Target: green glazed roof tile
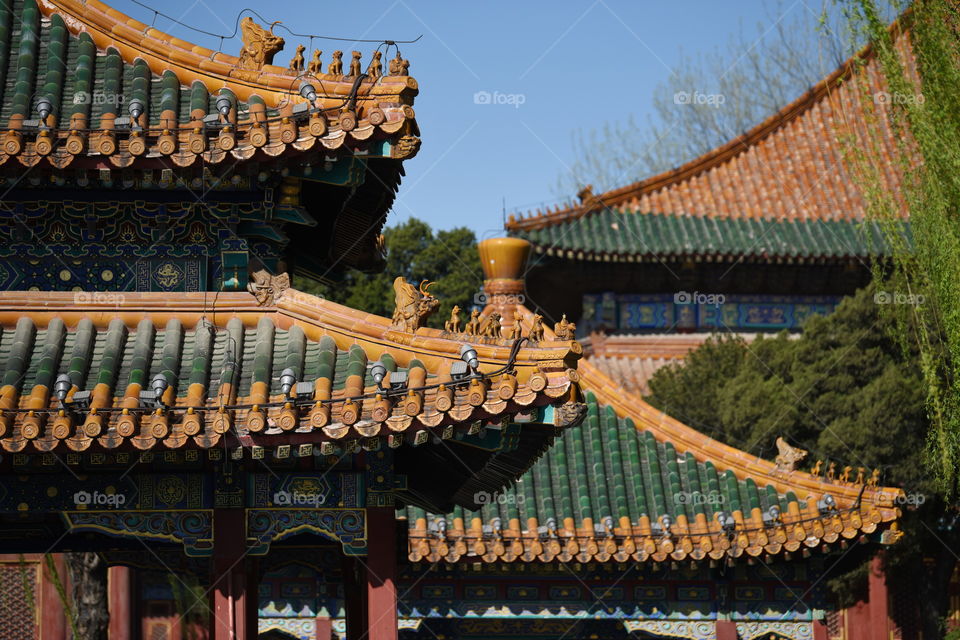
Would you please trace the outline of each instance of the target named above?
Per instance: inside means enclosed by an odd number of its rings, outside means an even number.
[[[583,252],[585,259],[603,259],[607,256],[693,256],[703,255],[775,257],[796,259],[817,258],[866,257],[888,251],[883,235],[877,223],[845,220],[782,220],[704,217],[658,214],[643,214],[605,208],[591,215],[541,229],[511,231],[513,235],[527,239],[540,250],[554,250],[565,254]],[[909,236],[909,223],[904,223],[904,230]]]

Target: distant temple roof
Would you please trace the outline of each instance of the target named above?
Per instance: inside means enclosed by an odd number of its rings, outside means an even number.
[[[16,159],[23,165],[49,164],[57,168],[162,168],[158,160],[168,159],[171,167],[187,167],[199,161],[211,166],[230,158],[237,161],[346,149],[401,159],[415,154],[420,143],[412,105],[418,90],[416,81],[407,75],[407,61],[389,61],[389,72],[384,71],[377,52],[362,81],[356,68],[319,70],[319,61],[291,60],[290,68],[270,63],[284,41],[247,18],[240,22],[243,40],[239,57],[197,46],[137,21],[96,0],[12,0],[0,6],[0,124],[7,132],[0,136],[0,164]]]
[[[703,333],[611,334],[593,333],[584,343],[584,358],[606,375],[622,384],[625,389],[637,395],[649,394],[649,381],[658,370],[670,364],[680,364],[689,352],[699,347],[715,334]],[[756,334],[738,334],[745,339],[751,340]]]
[[[601,194],[583,189],[579,203],[507,219],[507,232],[530,240],[538,252],[552,251],[554,255],[605,260],[644,255],[688,255],[784,257],[798,260],[863,256],[868,249],[882,250],[884,246],[866,247],[854,223],[864,220],[865,201],[844,156],[863,140],[863,129],[869,125],[890,132],[883,97],[886,90],[875,55],[867,47],[786,107],[742,135],[677,168]],[[880,187],[896,194],[902,181],[895,163],[898,141],[885,135],[874,155],[883,168],[879,173]],[[908,37],[896,40],[901,52],[910,60]]]
[[[874,222],[843,220],[758,219],[741,217],[721,217],[651,213],[646,215],[615,209],[604,209],[591,214],[538,228],[512,231],[513,235],[529,240],[538,252],[567,259],[615,262],[653,261],[666,257],[749,262],[775,259],[788,263],[807,263],[840,258],[863,258],[886,253],[887,245],[879,225]]]
[[[798,470],[794,464],[770,462],[721,443],[653,408],[621,380],[612,378],[589,359],[579,362],[577,372],[587,400],[587,417],[583,424],[566,430],[556,444],[504,494],[487,496],[488,504],[478,511],[456,510],[441,517],[411,506],[407,511],[410,560],[461,562],[472,558],[485,561],[658,561],[768,555],[822,546],[876,532],[878,541],[896,541],[901,489],[881,487],[868,469],[815,475]],[[488,278],[485,285],[490,302],[484,314],[496,311],[509,320],[519,313],[526,328],[535,315],[519,302],[515,292],[524,290],[520,276],[529,247],[523,249],[518,239],[481,242],[481,261]],[[690,344],[675,336],[667,352],[679,357]],[[726,528],[720,520],[730,518]]]

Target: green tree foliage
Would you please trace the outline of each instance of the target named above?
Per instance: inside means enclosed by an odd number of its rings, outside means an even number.
[[[880,115],[865,133],[865,139],[853,142],[846,158],[858,177],[868,205],[868,215],[881,222],[892,251],[892,264],[876,268],[877,281],[892,277],[900,292],[924,304],[888,305],[888,310],[896,319],[894,334],[905,348],[918,350],[927,408],[932,424],[927,444],[929,456],[944,491],[953,495],[960,487],[960,287],[960,153],[956,144],[960,136],[960,16],[953,0],[916,0],[900,23],[908,28],[915,64],[895,46],[895,34],[883,19],[883,7],[873,0],[847,0],[852,29],[869,37],[889,93],[889,129],[880,125]],[[905,178],[900,192],[892,193],[883,187],[882,143],[891,132],[898,145],[894,163]],[[909,242],[900,223],[905,204],[910,220],[911,237]]]
[[[951,550],[960,540],[950,526],[953,518],[924,455],[926,437],[931,428],[926,412],[923,375],[915,349],[905,351],[893,336],[896,318],[881,313],[872,286],[843,301],[831,316],[810,318],[800,336],[784,334],[759,338],[749,343],[736,336],[715,336],[689,355],[684,364],[661,369],[651,378],[649,403],[721,441],[767,459],[776,456],[775,439],[780,436],[810,452],[809,464],[819,459],[836,463],[838,471],[847,465],[881,470],[882,485],[903,487],[914,503],[904,505],[904,540],[886,552],[893,584],[915,584],[918,607],[922,607],[924,637],[942,637],[940,624],[947,611],[948,584],[956,559]],[[829,579],[840,604],[846,606],[863,594],[866,574],[864,566],[870,547],[849,555]]]
[[[428,320],[427,325],[441,328],[454,305],[459,305],[462,310],[469,310],[474,304],[474,297],[481,287],[483,278],[476,247],[476,238],[470,229],[462,227],[434,232],[428,224],[413,217],[406,222],[386,229],[384,235],[387,257],[385,270],[372,275],[350,270],[340,284],[329,286],[307,280],[298,281],[296,286],[307,292],[320,295],[332,301],[382,316],[391,317],[394,309],[393,280],[402,275],[407,281],[419,285],[425,279],[435,283],[428,290],[441,301],[440,309]]]

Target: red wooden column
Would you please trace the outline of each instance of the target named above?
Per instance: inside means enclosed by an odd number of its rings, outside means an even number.
[[[730,620],[716,620],[716,636],[717,640],[737,640],[738,636],[735,622]]]
[[[870,640],[889,640],[889,606],[888,593],[882,553],[878,553],[870,562],[868,584],[869,592],[870,628]]]
[[[396,543],[396,523],[395,512],[392,507],[369,507],[367,511],[368,551],[366,576],[367,588],[367,601],[368,635],[369,640],[397,640],[398,634],[396,578],[397,578]]]
[[[249,594],[245,560],[246,546],[245,536],[246,526],[244,509],[214,509],[213,585],[213,615],[211,640],[255,640],[257,633],[256,627],[250,628],[250,617],[247,600],[251,597],[256,599],[256,592]]]
[[[40,640],[67,640],[69,634],[67,619],[56,588],[54,579],[46,565],[44,556],[37,555],[38,570],[42,572],[40,605],[42,608],[40,614]],[[72,588],[70,584],[63,554],[58,553],[53,555],[53,562],[58,578],[68,591]]]
[[[133,585],[132,580],[132,572],[129,567],[121,566],[110,566],[107,573],[109,622],[108,635],[108,640],[132,640],[133,619],[132,598]]]
[[[365,571],[364,566],[357,557],[343,556],[342,561],[342,570],[344,590],[344,600],[346,631],[346,640],[366,640],[368,635],[367,628],[367,619],[365,579],[361,579],[361,573]]]

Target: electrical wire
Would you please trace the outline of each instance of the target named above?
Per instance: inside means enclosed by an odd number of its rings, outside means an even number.
[[[256,11],[250,8],[245,8],[240,11],[237,16],[233,33],[229,34],[220,34],[195,27],[154,8],[140,0],[129,0],[135,4],[150,11],[154,14],[154,23],[158,15],[178,25],[198,33],[221,39],[221,47],[224,40],[235,38],[239,32],[239,21],[246,14],[250,14],[264,23],[271,24],[271,29],[276,26],[280,26],[292,36],[303,38],[348,42],[379,43],[390,45],[415,43],[422,38],[422,34],[413,40],[367,39],[338,37],[315,34],[301,34],[295,32],[278,21],[269,21],[264,18]]]

